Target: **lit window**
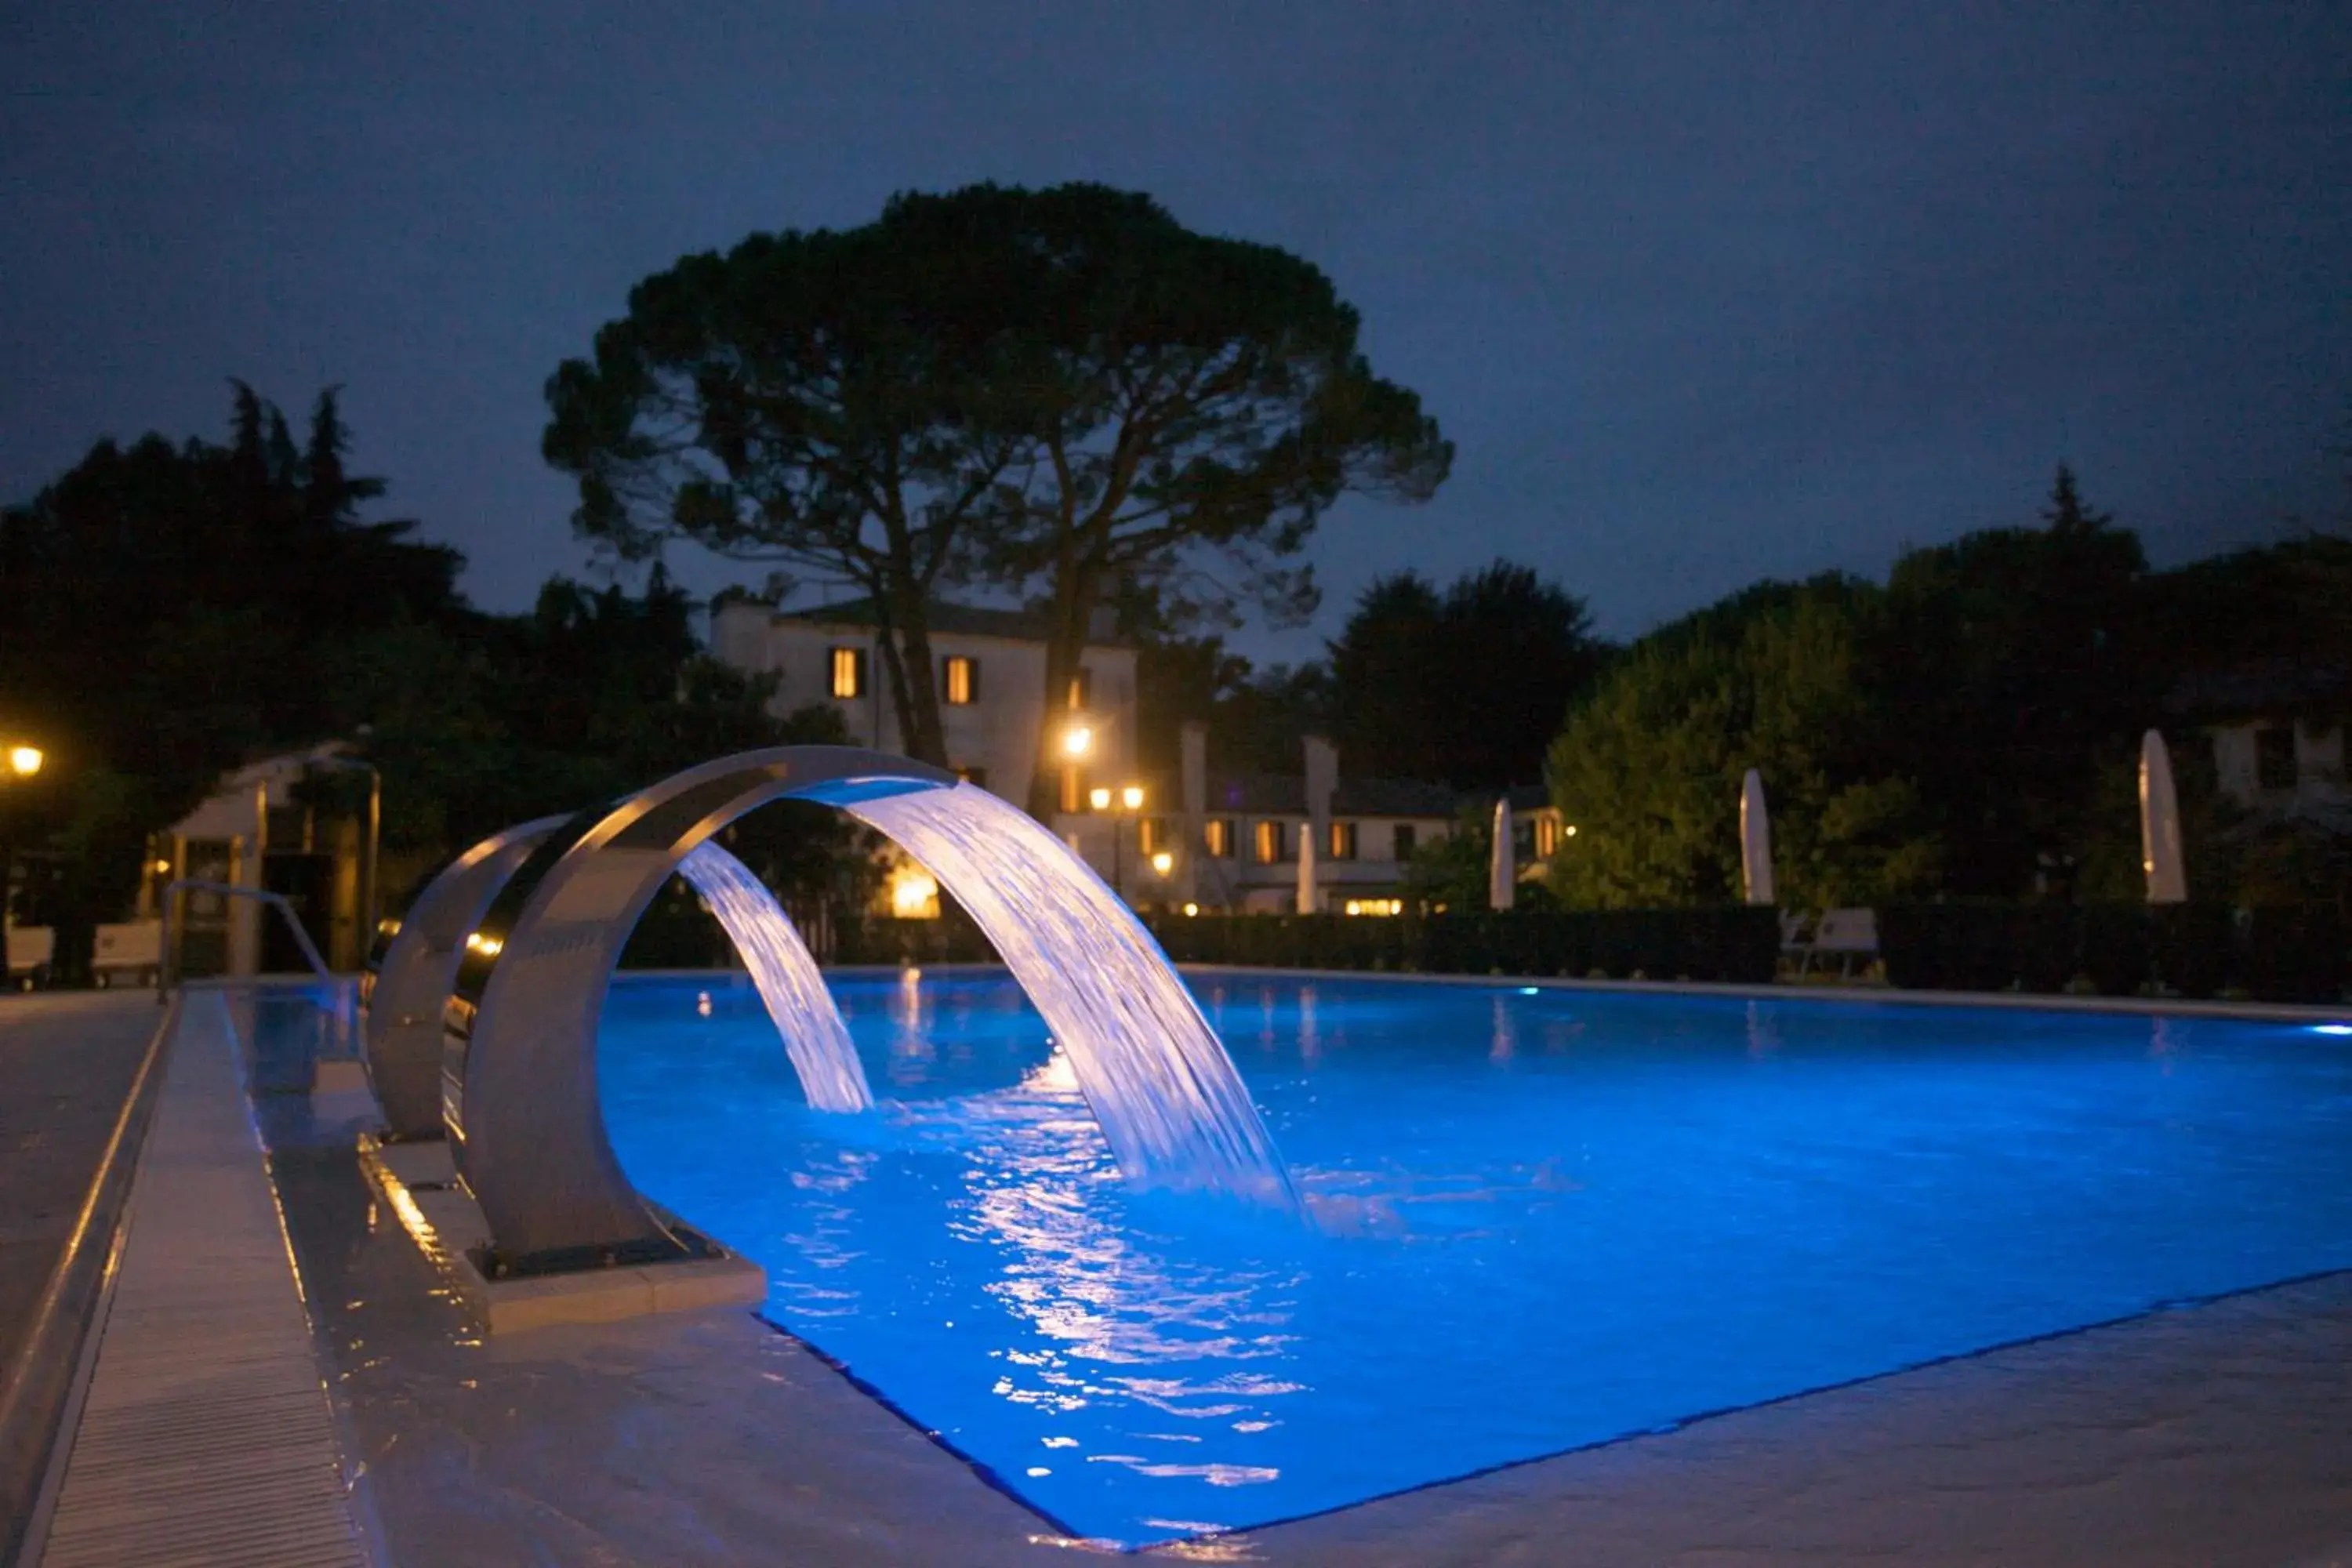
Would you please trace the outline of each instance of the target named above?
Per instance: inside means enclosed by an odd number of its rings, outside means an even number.
[[[1402,913],[1402,901],[1397,899],[1348,900],[1343,906],[1344,913],[1350,916],[1395,916]]]
[[[1345,821],[1333,821],[1328,826],[1328,858],[1334,860],[1353,860],[1357,853],[1357,823]]]
[[[1535,820],[1535,853],[1538,858],[1548,858],[1558,850],[1559,842],[1559,825],[1556,818],[1547,816],[1538,816]]]
[[[1083,769],[1073,763],[1062,769],[1060,809],[1066,813],[1077,813],[1087,797]]]
[[[979,668],[976,658],[958,656],[945,659],[944,676],[945,701],[950,705],[969,705],[978,701]]]
[[[1139,840],[1140,852],[1148,856],[1165,849],[1168,845],[1168,833],[1166,822],[1161,817],[1141,818],[1139,824]]]
[[[852,647],[834,647],[830,655],[830,693],[835,699],[856,699],[866,689],[865,672],[866,653],[864,649]]]
[[[1397,824],[1394,828],[1394,842],[1393,859],[1402,862],[1412,859],[1417,845],[1416,828],[1412,824]]]
[[[1255,826],[1256,858],[1260,864],[1276,864],[1285,860],[1285,824],[1276,820],[1260,820]]]
[[[1234,836],[1233,820],[1224,818],[1211,818],[1204,825],[1204,847],[1208,855],[1219,858],[1232,858],[1234,853]]]
[[[1074,711],[1087,708],[1090,695],[1090,672],[1083,668],[1072,677],[1067,692],[1067,707]]]

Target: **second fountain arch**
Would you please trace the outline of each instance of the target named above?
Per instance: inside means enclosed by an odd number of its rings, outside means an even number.
[[[1124,1174],[1145,1184],[1213,1187],[1295,1206],[1289,1178],[1224,1049],[1136,916],[1058,838],[1013,805],[927,764],[848,747],[787,747],[721,758],[676,775],[607,809],[582,814],[551,834],[521,864],[467,942],[444,1024],[443,1110],[460,1173],[481,1207],[499,1253],[508,1258],[553,1258],[578,1252],[644,1256],[668,1242],[667,1228],[625,1180],[608,1142],[598,1101],[594,1045],[604,994],[629,934],[664,882],[696,847],[744,813],[782,796],[832,804],[892,838],[920,860],[971,913],[1034,1002],[1064,1051]]]

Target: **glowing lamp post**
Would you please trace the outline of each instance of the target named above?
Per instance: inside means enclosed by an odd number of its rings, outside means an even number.
[[[1113,869],[1111,887],[1123,895],[1123,828],[1119,818],[1135,816],[1145,805],[1146,790],[1139,784],[1129,784],[1116,792],[1107,787],[1096,787],[1089,793],[1089,803],[1096,812],[1112,815]],[[1155,869],[1159,869],[1155,857]]]
[[[13,847],[6,820],[0,816],[0,984],[5,984],[9,973],[5,934],[13,869]],[[0,782],[26,780],[39,773],[46,760],[43,751],[30,743],[16,742],[5,747],[5,769],[0,771]]]

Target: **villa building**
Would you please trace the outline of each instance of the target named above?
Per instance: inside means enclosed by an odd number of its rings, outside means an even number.
[[[1079,679],[1050,706],[1045,690],[1046,631],[1040,617],[1022,612],[940,603],[931,606],[929,635],[948,763],[961,775],[1011,802],[1026,805],[1045,726],[1082,727],[1087,745],[1064,765],[1060,793],[1065,813],[1084,813],[1094,787],[1130,783],[1136,764],[1135,649],[1111,637],[1107,612],[1097,616],[1097,637],[1083,649]],[[906,748],[877,649],[878,630],[871,601],[856,601],[790,612],[740,597],[714,606],[709,637],[717,658],[740,670],[780,678],[772,710],[781,715],[814,704],[829,705],[842,715],[854,745],[902,754]]]
[[[363,957],[369,850],[364,826],[358,818],[324,815],[303,799],[303,783],[321,771],[354,767],[349,742],[331,742],[302,750],[257,755],[223,777],[214,792],[183,819],[149,838],[147,861],[131,904],[97,929],[93,964],[98,981],[147,980],[168,957],[174,973],[193,977],[302,972],[308,963],[284,919],[254,900],[193,889],[181,895],[177,920],[167,924],[163,892],[174,879],[188,879],[279,895],[289,902],[331,969],[354,970]],[[38,974],[53,955],[45,853],[17,855],[17,883],[7,900],[9,964],[12,979]]]
[[[929,634],[949,764],[965,779],[1024,806],[1047,728],[1082,734],[1083,743],[1061,763],[1057,810],[1047,825],[1130,902],[1143,908],[1291,912],[1306,903],[1320,912],[1373,915],[1400,912],[1404,869],[1416,848],[1454,832],[1463,808],[1491,809],[1492,800],[1416,781],[1343,778],[1338,752],[1319,737],[1305,739],[1303,773],[1293,776],[1211,773],[1206,726],[1184,726],[1178,779],[1147,778],[1137,765],[1136,648],[1114,637],[1105,614],[1083,653],[1080,678],[1054,702],[1045,689],[1045,628],[1034,615],[941,602],[931,606]],[[868,600],[787,612],[740,596],[714,605],[709,638],[716,656],[737,668],[780,679],[772,710],[781,715],[817,703],[841,713],[853,744],[903,753],[904,739],[881,672],[875,613]],[[1532,874],[1559,844],[1558,815],[1538,791],[1514,797],[1522,874]],[[893,907],[902,914],[936,910],[936,891],[910,868],[893,882]]]
[[[1485,819],[1496,797],[1416,780],[1346,777],[1337,750],[1322,737],[1306,737],[1300,775],[1217,774],[1208,769],[1206,725],[1187,724],[1182,732],[1178,816],[1145,823],[1145,847],[1162,842],[1177,852],[1165,902],[1230,912],[1314,912],[1374,916],[1402,913],[1406,870],[1417,850],[1457,832],[1465,810]],[[1523,879],[1537,875],[1562,841],[1559,814],[1540,786],[1512,791],[1515,862]]]
[[[2352,672],[2304,665],[2269,664],[2200,673],[2179,683],[2167,700],[2169,716],[2196,727],[2210,741],[2218,786],[2224,795],[2249,811],[2288,816],[2326,815],[2352,809],[2346,766],[2344,714],[2352,710]]]

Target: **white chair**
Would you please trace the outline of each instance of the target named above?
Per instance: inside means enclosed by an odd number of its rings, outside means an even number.
[[[54,952],[54,931],[53,928],[18,926],[12,923],[5,928],[7,980],[29,983],[50,964]]]
[[[1811,942],[1804,951],[1801,973],[1815,956],[1838,956],[1841,978],[1850,977],[1855,959],[1860,959],[1864,966],[1876,958],[1879,950],[1874,910],[1867,908],[1828,910],[1822,914]]]

